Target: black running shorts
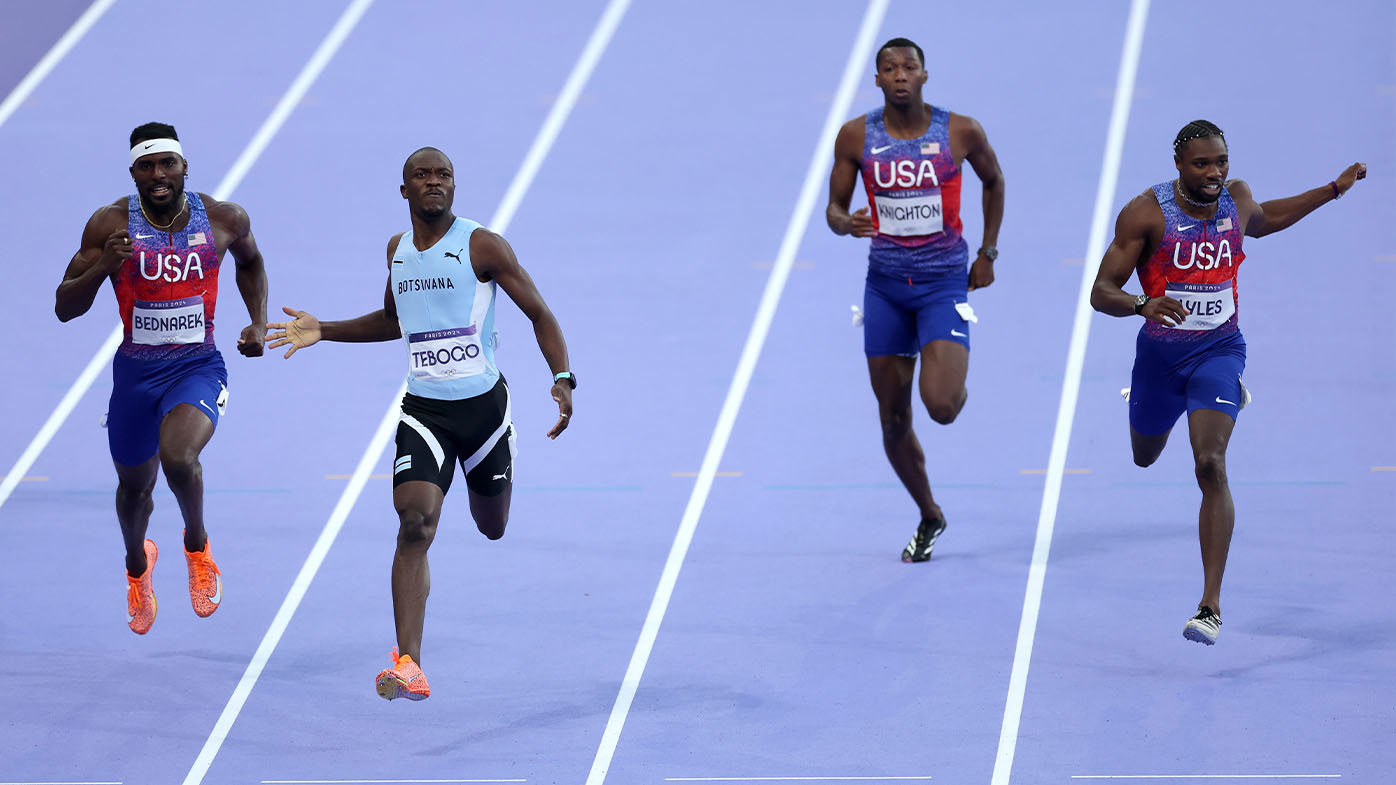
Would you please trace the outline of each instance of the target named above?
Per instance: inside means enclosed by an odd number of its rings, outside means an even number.
[[[510,487],[513,477],[512,465],[517,443],[511,421],[509,393],[503,376],[491,390],[475,397],[458,400],[440,400],[407,394],[403,398],[396,440],[396,455],[394,465],[394,486],[411,481],[425,481],[437,484],[444,493],[449,491],[457,461],[461,465],[469,489],[480,496],[493,497]]]

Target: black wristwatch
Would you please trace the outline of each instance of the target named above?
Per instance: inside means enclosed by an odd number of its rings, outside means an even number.
[[[554,379],[555,383],[567,383],[571,389],[575,390],[577,386],[577,380],[575,374],[569,371],[566,371],[555,374]]]
[[[983,256],[992,262],[996,261],[998,254],[998,249],[994,246],[984,246],[978,249],[978,254]]]
[[[1141,294],[1135,297],[1134,312],[1137,315],[1141,314],[1143,309],[1152,298],[1146,294]]]

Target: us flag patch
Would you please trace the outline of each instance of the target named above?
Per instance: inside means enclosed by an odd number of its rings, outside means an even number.
[[[920,152],[923,155],[937,155],[940,151],[940,146],[938,142],[928,142],[921,145]]]
[[[188,235],[188,245],[191,247],[204,244],[206,241],[204,232],[199,232]]]
[[[1221,219],[1217,222],[1217,231],[1222,232],[1231,230],[1233,224],[1229,216],[1225,218]]]

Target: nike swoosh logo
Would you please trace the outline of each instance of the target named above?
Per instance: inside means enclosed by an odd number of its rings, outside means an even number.
[[[967,337],[967,334],[951,329],[951,336],[962,337]]]
[[[1214,400],[1218,403],[1233,405],[1238,405],[1234,402],[1222,399],[1219,396]]]
[[[1190,225],[1186,226],[1177,226],[1177,231],[1185,231],[1195,227],[1197,225]]]
[[[881,147],[875,147],[871,148],[871,154],[876,155],[886,151],[890,149],[893,145],[889,145],[891,144]]]
[[[212,413],[215,413],[213,409],[206,404],[205,400],[200,399],[199,401],[200,405],[202,405]]]
[[[144,145],[144,149],[150,149],[154,144],[155,143],[151,143]]]
[[[139,234],[139,233],[135,235],[137,239],[147,239],[152,238],[156,235],[152,234]]]
[[[221,577],[215,576],[216,586],[216,593],[208,596],[208,600],[214,605],[218,605],[221,601],[222,588],[221,583]]]

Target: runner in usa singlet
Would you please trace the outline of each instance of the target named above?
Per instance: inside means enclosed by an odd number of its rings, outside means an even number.
[[[1290,197],[1259,202],[1245,181],[1229,179],[1229,149],[1221,128],[1208,120],[1195,120],[1181,127],[1173,141],[1173,164],[1178,177],[1151,187],[1131,199],[1116,217],[1114,237],[1106,248],[1089,296],[1092,308],[1113,317],[1141,317],[1129,388],[1125,388],[1132,458],[1136,467],[1150,467],[1160,458],[1180,417],[1186,413],[1186,445],[1191,448],[1196,481],[1202,497],[1197,516],[1203,575],[1202,597],[1183,628],[1183,638],[1208,645],[1217,643],[1221,625],[1220,591],[1236,519],[1228,478],[1227,452],[1240,411],[1251,401],[1244,382],[1247,347],[1239,326],[1238,270],[1244,260],[1243,237],[1263,237],[1285,229],[1325,203],[1338,198],[1366,175],[1366,164],[1355,163],[1326,184]],[[1153,508],[1140,521],[1191,518]],[[1134,294],[1123,289],[1136,274],[1144,293]]]
[[[184,189],[189,170],[175,127],[154,121],[134,128],[128,139],[129,172],[137,192],[100,207],[86,223],[78,252],[74,255],[55,294],[55,314],[65,322],[89,312],[100,289],[111,283],[121,324],[121,340],[112,359],[112,386],[103,423],[118,482],[115,507],[126,551],[128,628],[144,635],[154,623],[157,607],[151,574],[160,550],[146,534],[154,503],[152,492],[162,472],[184,522],[183,539],[190,601],[197,616],[208,617],[219,607],[223,594],[222,576],[212,557],[203,515],[204,471],[199,457],[210,441],[227,407],[227,372],[214,338],[214,324],[222,252],[230,253],[237,268],[237,286],[252,321],[238,333],[237,352],[249,358],[263,355],[268,284],[263,259],[252,234],[250,219],[240,206]]]
[[[918,399],[934,422],[944,425],[954,422],[969,396],[966,388],[972,323],[979,321],[968,301],[968,292],[992,285],[1004,199],[1004,177],[985,131],[974,118],[925,102],[922,91],[928,80],[923,49],[908,38],[892,38],[877,50],[874,82],[883,93],[883,105],[845,123],[836,136],[825,221],[835,234],[869,239],[868,260],[861,311],[856,305],[854,324],[862,326],[863,348],[881,422],[884,451],[921,514],[916,533],[901,555],[904,562],[928,561],[935,543],[947,524],[932,494],[920,443],[911,427],[913,401]],[[983,241],[971,264],[961,218],[962,168],[967,161],[983,185]],[[852,198],[861,179],[868,206],[851,211]]]

